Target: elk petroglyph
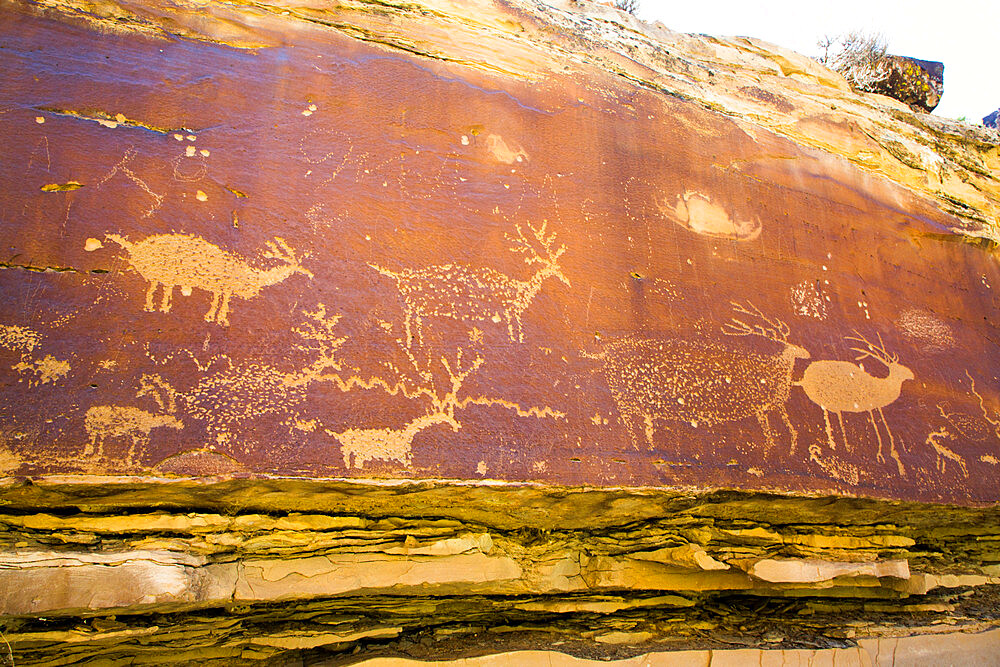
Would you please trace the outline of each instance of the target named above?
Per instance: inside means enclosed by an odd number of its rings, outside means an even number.
[[[232,296],[252,300],[265,287],[278,284],[298,272],[312,279],[312,273],[300,265],[300,259],[281,237],[267,243],[268,249],[262,257],[281,261],[281,265],[263,269],[255,268],[240,258],[199,237],[185,234],[161,234],[150,236],[138,242],[132,242],[116,234],[107,234],[106,238],[127,250],[130,266],[149,282],[145,302],[145,311],[154,311],[154,296],[158,287],[163,287],[159,311],[170,312],[173,289],[178,286],[186,297],[195,288],[212,293],[212,303],[204,319],[228,327],[229,302]]]
[[[808,351],[787,341],[789,330],[784,322],[766,318],[752,303],[745,306],[733,303],[738,315],[723,327],[723,333],[733,336],[757,336],[780,344],[783,348],[775,354],[765,354],[735,349],[718,343],[672,339],[658,340],[624,338],[611,342],[595,358],[602,359],[609,387],[633,443],[638,442],[639,424],[643,426],[647,442],[653,446],[654,422],[659,419],[709,427],[721,423],[755,417],[763,430],[768,446],[773,446],[774,440],[768,419],[769,412],[778,412],[790,435],[792,454],[797,444],[797,434],[784,407],[789,397],[795,360],[809,358]],[[763,324],[749,324],[751,318],[760,320]]]
[[[880,336],[878,345],[870,342],[859,334],[845,339],[863,344],[864,348],[856,347],[850,348],[858,354],[856,362],[871,357],[888,368],[888,376],[883,378],[870,375],[864,369],[863,365],[846,361],[828,360],[814,361],[806,368],[800,381],[794,384],[802,388],[808,398],[822,408],[828,443],[831,449],[836,449],[836,444],[829,416],[830,411],[837,415],[846,450],[851,451],[844,425],[842,412],[867,412],[875,432],[878,443],[877,461],[884,462],[882,437],[873,413],[877,411],[890,441],[890,453],[897,458],[893,435],[881,409],[899,399],[903,381],[915,379],[912,371],[898,362],[898,356],[887,353]]]
[[[564,244],[554,249],[555,233],[547,236],[545,222],[537,229],[529,225],[533,239],[528,239],[518,225],[516,238],[507,237],[513,244],[511,251],[525,255],[524,260],[527,265],[537,267],[535,273],[527,280],[519,280],[490,268],[474,268],[456,264],[436,265],[421,269],[405,269],[397,272],[372,264],[368,266],[396,281],[398,290],[404,302],[404,324],[407,346],[412,347],[415,328],[418,341],[422,344],[422,326],[425,318],[442,317],[469,323],[506,322],[510,341],[523,342],[522,315],[548,278],[555,277],[570,286],[557,261],[566,250]],[[541,247],[541,254],[535,244]]]

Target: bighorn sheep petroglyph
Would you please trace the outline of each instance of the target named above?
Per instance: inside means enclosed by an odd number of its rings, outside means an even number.
[[[834,412],[837,416],[846,449],[850,451],[842,415],[843,412],[867,412],[875,431],[878,443],[877,461],[884,462],[883,445],[874,413],[878,412],[890,440],[891,452],[895,455],[895,444],[891,430],[881,409],[894,402],[900,395],[903,381],[915,379],[911,369],[898,363],[898,356],[887,352],[880,336],[878,346],[870,342],[855,331],[856,335],[845,339],[864,344],[865,348],[851,347],[857,353],[856,362],[868,358],[875,359],[888,368],[888,376],[884,378],[872,376],[865,371],[862,365],[846,361],[826,360],[814,361],[806,368],[800,381],[795,383],[803,389],[809,399],[822,408],[829,447],[834,450],[836,445],[828,412]]]
[[[513,244],[511,251],[525,255],[524,262],[530,266],[537,266],[535,273],[528,280],[522,281],[490,268],[475,268],[454,264],[436,265],[421,269],[405,269],[397,272],[372,264],[368,265],[384,275],[394,279],[404,303],[405,315],[404,324],[407,346],[412,347],[414,325],[417,337],[422,344],[422,323],[426,317],[443,317],[465,322],[506,322],[509,340],[523,342],[522,315],[548,278],[555,277],[570,286],[569,280],[561,273],[558,261],[567,248],[563,245],[553,250],[555,234],[546,236],[546,222],[537,229],[529,226],[534,240],[526,237],[518,225],[516,238],[507,237]],[[543,253],[539,253],[536,244],[541,246]]]
[[[756,336],[779,343],[783,347],[777,354],[764,354],[736,349],[716,343],[670,339],[656,340],[624,338],[611,342],[594,358],[603,359],[607,381],[633,443],[638,441],[639,424],[643,424],[647,441],[651,447],[655,419],[659,419],[709,427],[724,422],[756,417],[763,431],[769,447],[775,444],[767,413],[778,412],[789,431],[793,454],[797,443],[797,434],[786,412],[785,404],[789,397],[795,360],[809,358],[808,351],[787,341],[789,330],[785,323],[767,318],[752,304],[744,305],[733,303],[737,315],[761,320],[762,324],[750,324],[736,316],[722,328],[725,334],[735,336]]]
[[[212,303],[205,317],[206,321],[228,326],[229,302],[232,296],[251,300],[265,287],[279,283],[297,272],[312,278],[312,273],[301,266],[300,259],[281,237],[267,243],[268,249],[262,257],[282,261],[282,265],[264,269],[255,268],[238,257],[199,237],[185,234],[161,234],[150,236],[138,242],[132,242],[116,234],[107,234],[106,238],[127,250],[131,267],[149,282],[145,303],[145,311],[154,311],[153,299],[157,288],[162,285],[163,291],[159,309],[163,312],[170,312],[173,287],[180,287],[183,295],[189,295],[193,287],[212,293]]]

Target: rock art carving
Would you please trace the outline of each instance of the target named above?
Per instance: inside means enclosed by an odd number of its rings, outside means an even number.
[[[431,409],[425,414],[409,422],[401,429],[361,429],[351,428],[341,432],[325,431],[340,442],[345,468],[363,467],[366,462],[375,460],[396,461],[408,467],[411,463],[412,440],[418,432],[437,424],[448,424],[456,433],[462,425],[454,418],[455,409],[460,405],[457,395],[466,378],[477,370],[485,360],[478,356],[467,369],[461,370],[461,352],[458,352],[454,370],[445,358],[440,359],[449,377],[450,388],[441,398],[430,388],[421,392],[431,400]]]
[[[801,381],[794,383],[803,389],[809,399],[822,408],[829,447],[835,450],[836,444],[828,412],[834,412],[837,416],[846,450],[851,451],[844,425],[842,412],[867,412],[875,431],[878,443],[877,461],[884,462],[883,443],[874,414],[877,410],[890,441],[890,452],[894,457],[898,457],[892,432],[881,409],[894,402],[900,395],[903,381],[915,379],[912,371],[898,362],[898,355],[888,354],[879,335],[879,345],[873,344],[856,332],[857,336],[845,338],[864,345],[864,348],[854,347],[850,349],[859,353],[855,361],[872,358],[885,365],[890,374],[884,378],[872,376],[865,371],[862,365],[846,361],[820,360],[811,362],[804,372]]]
[[[26,327],[15,325],[0,325],[0,347],[16,352],[24,354],[28,354],[34,350],[40,343],[41,338],[39,334],[31,329]]]
[[[23,360],[11,368],[21,374],[30,373],[35,376],[28,381],[29,387],[35,387],[57,381],[71,370],[70,364],[66,361],[57,359],[47,354],[44,358],[33,360]]]
[[[951,327],[939,318],[929,312],[912,308],[903,312],[897,320],[897,324],[905,336],[912,341],[921,344],[926,351],[933,352],[939,352],[955,346],[955,340]]]
[[[154,311],[153,297],[158,287],[163,286],[160,312],[170,312],[173,289],[178,286],[186,297],[195,288],[212,293],[212,303],[204,319],[228,327],[229,301],[234,296],[244,299],[253,299],[265,287],[277,284],[297,273],[312,278],[312,273],[300,265],[300,259],[284,239],[276,237],[274,242],[267,242],[268,250],[262,254],[264,258],[282,261],[282,265],[264,269],[255,268],[238,257],[199,237],[185,234],[162,234],[150,236],[138,242],[132,242],[116,234],[107,234],[105,238],[120,245],[126,250],[131,267],[149,282],[145,303],[145,311]]]
[[[978,392],[975,385],[975,380],[966,369],[965,373],[970,382],[971,392],[977,399],[982,415],[983,420],[991,427],[995,436],[1000,440],[1000,412],[991,411],[987,408],[984,397]]]
[[[760,235],[762,227],[759,219],[745,220],[733,219],[724,207],[716,203],[707,195],[694,191],[686,191],[684,194],[677,196],[675,204],[658,203],[661,212],[688,230],[705,236],[743,241],[755,240]]]
[[[90,440],[83,451],[83,457],[88,458],[93,457],[102,458],[104,442],[109,438],[126,438],[131,442],[126,461],[132,461],[137,448],[145,448],[148,444],[150,434],[153,428],[167,427],[181,430],[185,425],[172,414],[156,414],[131,406],[101,405],[92,407],[85,413],[84,426]],[[144,375],[141,380],[137,398],[151,394],[162,411],[168,413],[176,412],[176,397],[173,388],[157,375]]]
[[[164,196],[153,192],[148,185],[131,170],[128,165],[138,154],[134,148],[129,148],[123,155],[122,159],[96,184],[98,188],[116,175],[121,171],[127,178],[152,198],[154,202],[147,211],[143,214],[142,218],[148,218],[159,208],[163,201]]]
[[[951,461],[957,464],[962,472],[963,476],[968,477],[968,470],[965,463],[964,458],[949,448],[941,444],[940,440],[944,438],[951,439],[955,439],[955,435],[950,433],[946,428],[942,427],[928,434],[925,442],[933,448],[937,454],[936,465],[937,470],[943,474],[946,472],[946,465],[947,461]]]
[[[733,303],[738,315],[722,328],[725,334],[735,336],[756,336],[779,343],[783,348],[778,354],[769,355],[737,350],[717,343],[671,339],[659,340],[624,338],[611,342],[595,358],[604,360],[604,369],[611,392],[633,443],[637,443],[640,423],[647,441],[652,448],[655,420],[663,420],[690,423],[694,428],[756,417],[764,433],[769,447],[775,445],[767,414],[777,411],[790,434],[792,453],[797,445],[797,435],[784,406],[790,395],[795,359],[810,358],[807,350],[788,342],[788,326],[782,321],[765,317],[753,304],[744,305]],[[739,316],[761,320],[760,325],[746,322]]]
[[[520,226],[516,226],[517,238],[506,237],[514,244],[510,251],[525,255],[524,260],[528,266],[537,266],[535,273],[526,281],[519,280],[490,268],[475,268],[455,264],[436,265],[421,269],[405,269],[397,272],[372,264],[368,266],[393,279],[404,302],[404,323],[407,347],[412,347],[415,328],[416,337],[421,345],[423,320],[430,317],[448,318],[472,324],[484,322],[506,322],[510,341],[523,342],[522,315],[548,278],[556,277],[569,287],[570,283],[561,270],[557,261],[566,250],[565,244],[553,249],[556,233],[546,236],[546,222],[538,228],[529,227],[533,239],[526,238]]]
[[[830,300],[829,296],[824,295],[818,284],[807,280],[793,286],[790,296],[794,314],[800,316],[824,320],[827,316],[826,302]]]

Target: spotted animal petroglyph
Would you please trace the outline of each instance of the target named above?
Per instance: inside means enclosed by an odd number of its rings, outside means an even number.
[[[301,266],[299,258],[282,238],[267,243],[269,250],[263,253],[264,258],[282,261],[281,265],[265,269],[255,268],[238,257],[199,237],[185,234],[161,234],[148,237],[138,242],[132,242],[116,234],[107,234],[106,238],[127,250],[130,266],[150,283],[146,293],[145,311],[154,311],[154,295],[158,287],[164,287],[159,311],[170,312],[173,288],[179,287],[183,295],[189,295],[194,287],[212,293],[212,303],[204,319],[228,327],[229,301],[234,296],[244,299],[253,299],[265,287],[277,284],[297,273],[312,278],[312,273]]]
[[[40,343],[41,338],[39,334],[31,329],[26,327],[15,325],[0,325],[0,347],[23,354],[28,354],[34,350]]]
[[[507,237],[513,244],[511,251],[525,255],[524,262],[530,266],[537,266],[535,273],[527,280],[519,280],[490,268],[477,268],[451,264],[431,266],[423,269],[405,269],[397,272],[372,264],[368,265],[382,274],[394,279],[404,303],[405,314],[404,323],[407,347],[411,347],[414,337],[414,328],[421,345],[423,320],[430,317],[448,318],[472,324],[491,322],[495,324],[506,322],[510,341],[523,342],[522,314],[529,306],[548,278],[555,277],[570,286],[569,281],[559,267],[558,260],[566,250],[564,244],[553,250],[555,234],[546,235],[546,222],[537,229],[530,227],[532,239],[526,238],[520,226],[516,226],[517,238]]]
[[[690,423],[694,427],[710,427],[720,423],[756,417],[770,447],[775,443],[768,419],[769,412],[778,413],[789,432],[793,453],[797,442],[797,435],[784,406],[789,397],[795,360],[810,357],[807,350],[787,342],[788,326],[779,320],[768,319],[750,303],[746,306],[733,303],[737,315],[723,329],[724,334],[736,336],[758,336],[779,344],[782,350],[772,355],[739,350],[714,342],[670,339],[662,340],[623,338],[608,343],[602,352],[593,356],[604,361],[604,370],[612,394],[633,443],[637,442],[639,433],[644,432],[647,441],[652,448],[655,422],[661,420]],[[752,324],[753,319],[760,319],[763,324]]]
[[[867,412],[876,435],[878,443],[877,461],[884,462],[883,441],[873,412],[877,411],[890,441],[890,452],[893,457],[899,459],[892,432],[881,409],[899,399],[903,382],[914,379],[913,371],[898,362],[898,356],[887,353],[880,337],[878,346],[859,335],[845,339],[862,344],[864,348],[856,347],[850,348],[858,354],[856,362],[871,357],[888,368],[888,376],[884,378],[876,377],[867,373],[862,365],[846,361],[822,360],[811,362],[804,372],[801,380],[795,384],[801,387],[809,399],[822,408],[829,447],[835,450],[836,444],[828,412],[834,412],[837,416],[846,449],[851,451],[844,425],[842,412]]]
[[[743,220],[733,218],[725,208],[715,202],[707,195],[694,191],[688,191],[676,197],[675,203],[657,203],[662,213],[690,231],[705,236],[743,241],[755,240],[760,235],[762,227],[758,219]]]

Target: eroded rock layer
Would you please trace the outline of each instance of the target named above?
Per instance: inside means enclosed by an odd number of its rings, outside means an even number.
[[[230,3],[43,0],[0,7],[0,124],[5,150],[0,166],[0,455],[4,634],[23,659],[47,665],[82,659],[285,661],[291,651],[307,662],[366,648],[425,658],[527,648],[573,636],[573,651],[607,656],[676,647],[721,647],[722,636],[800,648],[945,627],[974,633],[995,626],[1000,448],[997,264],[1000,140],[995,132],[920,115],[885,97],[853,94],[841,77],[806,58],[754,40],[682,35],[588,3],[446,2]]]

